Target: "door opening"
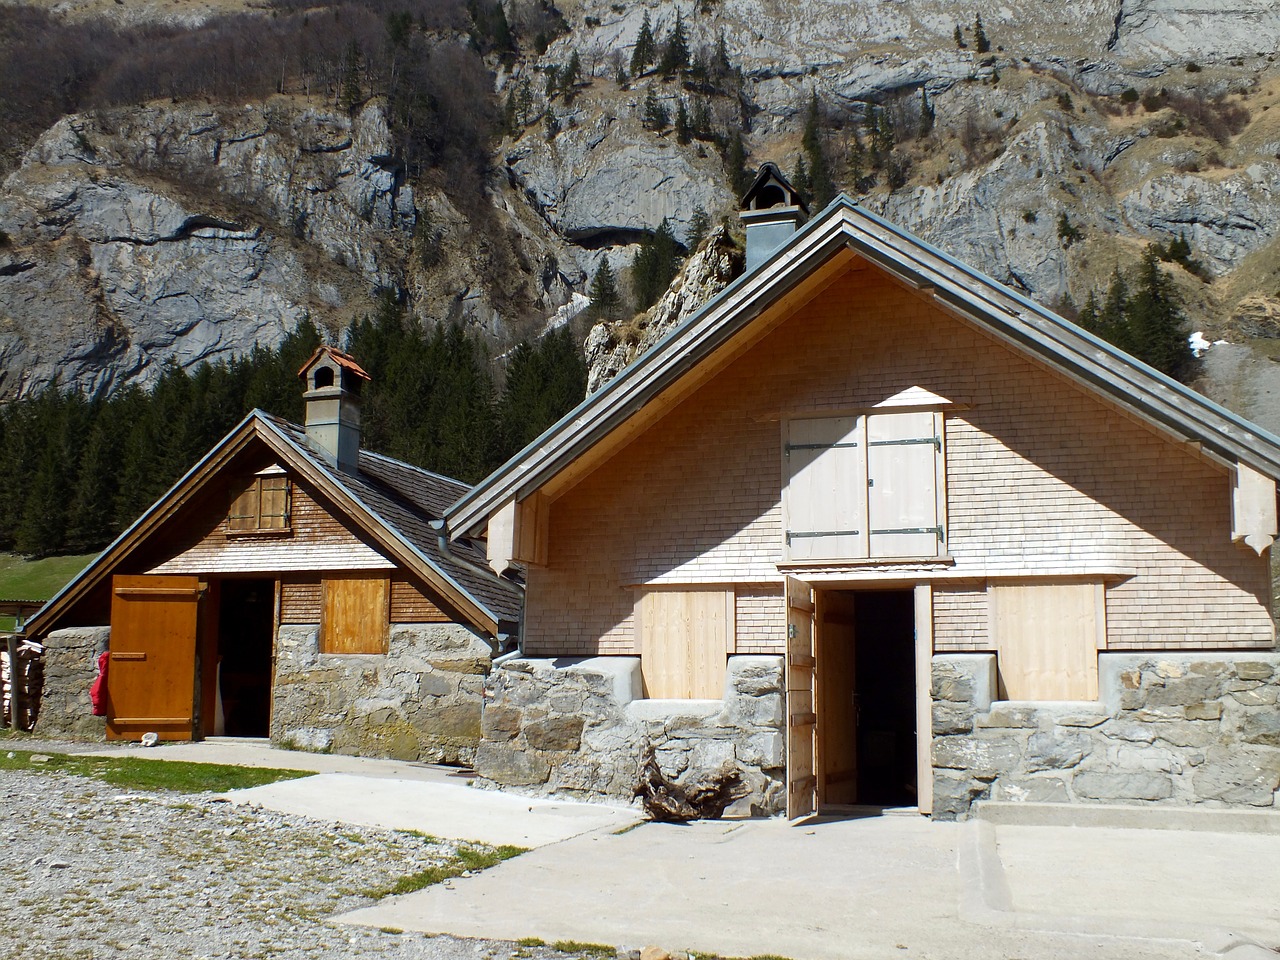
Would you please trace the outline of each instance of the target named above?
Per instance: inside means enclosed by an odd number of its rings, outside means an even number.
[[[817,596],[817,661],[819,766],[819,802],[824,805],[916,806],[917,800],[916,682],[915,671],[915,603],[912,589],[876,591],[823,591]]]
[[[265,737],[269,736],[274,612],[274,581],[223,579],[220,585],[217,650],[215,663],[218,674],[223,725],[220,732],[214,725],[214,732],[237,737]]]

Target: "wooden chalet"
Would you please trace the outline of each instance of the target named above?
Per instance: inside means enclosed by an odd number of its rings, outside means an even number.
[[[63,672],[74,689],[46,691],[42,730],[54,732],[87,711],[94,650],[68,645],[97,627],[108,652],[106,737],[135,740],[149,731],[174,741],[225,733],[322,748],[449,760],[469,759],[478,730],[481,684],[491,654],[518,618],[519,591],[481,566],[483,549],[463,542],[443,547],[434,525],[447,505],[466,491],[466,484],[359,449],[359,392],[366,375],[351,358],[325,346],[300,371],[307,383],[305,428],[255,410],[26,625],[27,635],[43,638],[52,661],[74,657]],[[385,742],[378,725],[399,729],[395,742]],[[360,710],[370,700],[382,711]]]
[[[1230,690],[1240,683],[1274,705],[1280,674],[1271,609],[1270,548],[1276,536],[1280,440],[842,197],[804,225],[799,201],[776,169],[767,166],[745,200],[748,272],[444,513],[453,537],[484,534],[492,569],[528,571],[520,656],[496,672],[478,770],[492,781],[548,794],[625,796],[637,766],[654,753],[676,782],[730,769],[742,777],[751,811],[797,815],[853,804],[903,805],[958,816],[977,798],[1270,805],[1280,780],[1280,753]],[[580,731],[549,744],[542,732],[560,689],[592,690]]]

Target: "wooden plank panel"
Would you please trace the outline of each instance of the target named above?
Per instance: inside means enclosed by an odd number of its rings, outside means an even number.
[[[721,699],[724,694],[730,603],[725,590],[646,590],[641,597],[639,623],[642,677],[646,694],[649,698],[694,699]]]
[[[834,417],[830,418],[792,420],[787,424],[784,448],[784,474],[787,478],[784,499],[785,526],[791,537],[786,556],[793,561],[815,559],[836,559],[866,556],[865,488],[866,452],[860,417]],[[833,533],[855,531],[841,535],[811,536],[815,533]]]
[[[817,732],[818,802],[825,804],[851,804],[857,801],[857,757],[856,647],[854,599],[851,595],[833,591],[819,591],[816,597],[815,673],[818,722]]]
[[[871,557],[911,557],[936,556],[941,545],[936,533],[891,533],[885,532],[937,527],[939,523],[937,486],[939,449],[932,441],[940,436],[938,420],[942,416],[931,411],[917,411],[867,416],[869,526],[872,532],[869,545]]]
[[[108,708],[107,739],[137,739],[147,732],[156,732],[162,740],[188,740],[192,735],[196,675],[195,669],[200,590],[196,577],[116,576],[113,580],[109,669],[107,675]]]
[[[787,764],[787,817],[793,820],[814,813],[817,805],[816,752],[816,722],[814,695],[814,652],[813,623],[814,607],[812,593],[808,585],[789,576],[786,580],[787,663],[785,676],[787,724],[786,732]]]
[[[994,584],[990,587],[992,634],[997,647],[1001,698],[1016,700],[1096,700],[1098,696],[1098,635],[1096,585],[1092,583],[1053,583],[1045,584]]]
[[[387,649],[389,600],[389,578],[326,578],[323,589],[323,605],[320,636],[320,652],[334,654],[383,654]]]
[[[926,815],[932,814],[933,784],[931,743],[932,739],[932,658],[934,650],[933,629],[933,592],[931,584],[921,584],[914,588],[916,712],[917,786],[917,804],[919,813]]]

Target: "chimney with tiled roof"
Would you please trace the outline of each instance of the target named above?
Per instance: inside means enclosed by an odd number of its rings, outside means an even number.
[[[328,346],[321,346],[300,370],[298,375],[305,380],[305,435],[334,461],[341,471],[357,473],[361,436],[360,396],[363,383],[370,379],[367,373],[348,355]]]

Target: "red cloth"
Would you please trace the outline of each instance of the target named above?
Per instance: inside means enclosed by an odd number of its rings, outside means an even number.
[[[103,652],[98,659],[98,674],[91,686],[90,695],[93,706],[93,716],[107,716],[107,675],[109,656],[109,652]]]

